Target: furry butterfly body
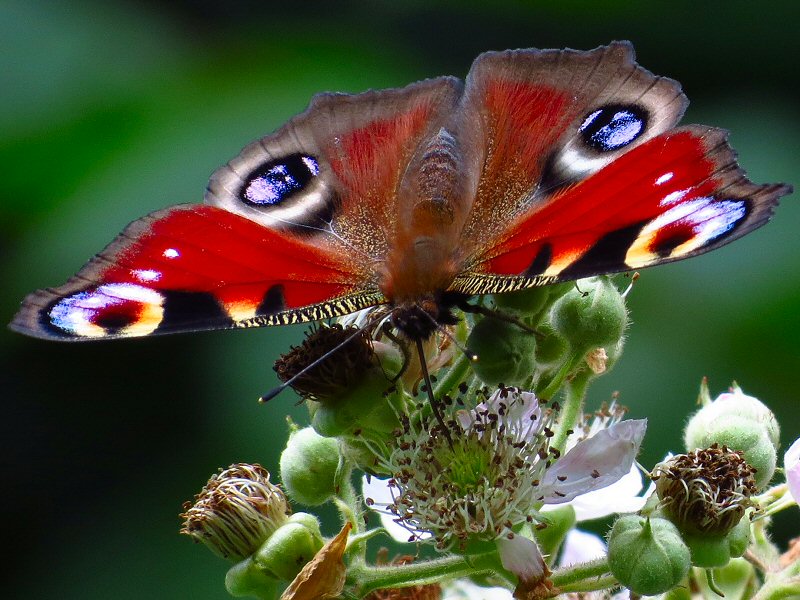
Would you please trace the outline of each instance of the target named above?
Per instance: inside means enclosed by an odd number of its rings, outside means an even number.
[[[697,125],[675,127],[688,103],[677,82],[654,75],[635,64],[631,44],[618,42],[590,51],[525,50],[485,53],[477,58],[464,82],[449,76],[428,80],[399,89],[315,96],[308,109],[276,132],[247,146],[240,155],[212,175],[203,205],[179,205],[134,221],[116,240],[63,285],[28,295],[10,327],[31,336],[61,340],[90,340],[209,329],[286,324],[330,318],[378,304],[391,305],[393,323],[411,339],[424,339],[439,325],[456,321],[452,311],[472,295],[505,292],[592,275],[636,269],[697,255],[736,239],[767,222],[780,197],[792,191],[786,185],[755,185],[745,178],[721,130]]]

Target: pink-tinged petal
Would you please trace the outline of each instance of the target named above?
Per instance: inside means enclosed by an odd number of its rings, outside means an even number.
[[[502,565],[508,570],[513,573],[523,582],[536,581],[544,576],[546,567],[543,557],[536,542],[521,535],[514,534],[509,538],[508,531],[495,540]]]
[[[790,493],[796,502],[800,505],[800,437],[788,449],[784,456],[784,466],[786,474],[786,478]]]
[[[456,417],[462,429],[467,430],[473,422],[485,420],[482,415],[488,411],[496,414],[503,412],[502,421],[518,440],[529,440],[536,436],[542,429],[544,425],[540,403],[534,393],[509,388],[505,391],[497,390],[486,401],[479,404],[471,411],[462,410],[457,412]]]
[[[412,534],[408,529],[397,523],[397,518],[388,507],[393,503],[392,490],[387,480],[365,475],[362,478],[362,489],[363,497],[371,500],[371,508],[378,513],[382,525],[393,539],[400,542],[408,542]],[[415,532],[416,536],[420,539],[428,539],[432,534]]]
[[[457,580],[446,585],[443,591],[442,600],[514,600],[511,591],[501,587],[481,587],[468,580]]]
[[[598,536],[594,534],[576,529],[572,529],[568,533],[564,541],[561,556],[559,562],[559,566],[564,567],[606,557],[607,547],[603,540]]]
[[[615,424],[580,442],[551,466],[546,472],[540,488],[542,500],[545,504],[559,504],[571,501],[578,496],[611,485],[629,472],[644,436],[647,424],[646,420],[627,420]]]

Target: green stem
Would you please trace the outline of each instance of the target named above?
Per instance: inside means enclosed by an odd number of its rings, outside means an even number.
[[[609,573],[609,567],[607,559],[602,558],[591,561],[571,566],[556,570],[552,575],[550,579],[554,585],[560,589],[578,590],[572,586],[586,583],[585,580],[593,578],[597,579]],[[603,586],[605,587],[616,584],[616,579],[611,584]],[[587,589],[604,589],[599,587],[593,587]]]
[[[443,378],[440,379],[434,388],[434,396],[438,399],[442,398],[445,394],[451,393],[455,387],[459,384],[468,371],[471,362],[463,352],[456,359]]]
[[[587,592],[607,589],[618,586],[619,584],[618,580],[612,575],[607,575],[565,585],[558,588],[560,592],[566,593],[571,592]]]
[[[789,598],[796,598],[800,597],[800,561],[795,561],[777,573],[768,574],[764,585],[751,600],[785,600]]]
[[[544,389],[538,395],[549,402],[558,391],[568,376],[572,371],[577,363],[582,360],[583,356],[579,358],[575,356],[571,356],[562,366],[557,373],[553,377]]]
[[[555,434],[550,443],[550,447],[556,449],[563,454],[565,450],[566,442],[570,431],[574,430],[575,427],[579,421],[589,381],[591,377],[591,373],[587,370],[578,374],[573,380],[568,382],[566,387],[565,402],[561,409],[559,421],[556,427]]]
[[[451,555],[433,560],[403,565],[391,566],[363,567],[352,569],[348,578],[355,583],[359,596],[362,597],[378,589],[405,587],[433,583],[448,579],[473,575],[477,573],[496,570],[502,568],[496,551],[467,556]]]

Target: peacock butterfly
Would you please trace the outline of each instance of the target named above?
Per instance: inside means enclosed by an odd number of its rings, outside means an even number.
[[[199,330],[299,323],[338,316],[381,303],[390,305],[393,324],[418,344],[440,324],[454,323],[453,309],[475,294],[495,294],[599,274],[637,269],[693,256],[721,246],[765,224],[789,185],[753,185],[738,167],[723,130],[697,125],[675,127],[688,103],[677,81],[656,76],[636,64],[630,42],[616,42],[593,50],[522,50],[484,53],[475,60],[465,82],[450,76],[427,80],[398,89],[315,96],[307,110],[270,135],[253,143],[212,175],[203,205],[177,205],[136,220],[64,285],[35,292],[26,298],[10,327],[27,335],[56,340],[91,340]]]

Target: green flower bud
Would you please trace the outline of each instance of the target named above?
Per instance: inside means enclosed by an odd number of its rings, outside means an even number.
[[[678,584],[687,575],[690,565],[690,552],[676,527],[669,520],[658,518],[646,518],[635,515],[626,515],[616,521],[609,535],[608,546],[608,557],[610,570],[617,579],[634,593],[645,595],[653,595],[666,592]]]
[[[607,276],[580,280],[564,295],[555,302],[551,311],[551,321],[553,328],[569,342],[574,351],[584,353],[595,348],[612,346],[620,340],[627,325],[627,312],[623,297]]]
[[[270,537],[255,554],[253,558],[255,564],[261,569],[284,581],[292,581],[306,563],[310,561],[323,546],[324,541],[319,528],[319,524],[315,517],[307,513],[299,513],[291,518]]]
[[[569,351],[569,346],[565,338],[555,332],[551,325],[542,322],[537,329],[541,335],[537,336],[537,341],[535,357],[536,367],[540,368],[560,365],[566,358]]]
[[[661,502],[661,507],[667,517],[678,525],[683,532],[713,535],[724,535],[739,523],[748,507],[752,505],[751,497],[756,491],[752,468],[745,460],[741,451],[731,451],[727,447],[714,444],[709,448],[675,456],[656,466],[651,477],[656,483],[656,490]]]
[[[708,447],[715,443],[744,452],[745,459],[755,470],[755,484],[760,490],[767,485],[774,474],[777,463],[777,454],[779,431],[777,422],[773,414],[765,405],[755,398],[743,394],[740,388],[735,387],[732,392],[722,394],[714,401],[706,405],[691,417],[685,431],[684,438],[687,450]]]
[[[233,464],[211,477],[206,485],[196,497],[194,503],[188,502],[184,504],[185,511],[181,516],[184,520],[181,532],[206,545],[213,551],[224,558],[240,560],[254,553],[268,537],[288,520],[289,508],[285,496],[280,488],[269,481],[270,474],[261,465]]]
[[[509,310],[519,313],[522,318],[527,321],[536,321],[538,316],[554,301],[575,285],[571,282],[555,284],[500,294],[492,297],[497,308],[502,311]]]
[[[392,384],[387,378],[387,374],[397,374],[401,370],[403,361],[402,353],[396,347],[380,342],[373,342],[374,355],[378,362],[363,372],[360,380],[347,390],[334,397],[329,397],[322,401],[310,401],[309,406],[312,416],[312,426],[321,436],[330,437],[352,435],[356,432],[366,430],[385,434],[389,433],[399,426],[398,418],[387,400],[387,395]]]
[[[467,347],[479,357],[472,365],[475,374],[491,388],[501,384],[509,386],[521,386],[533,375],[535,360],[536,336],[522,329],[518,325],[490,317],[485,317],[474,326],[467,340]]]
[[[337,440],[320,436],[312,428],[308,427],[292,433],[280,458],[280,467],[281,479],[289,496],[301,504],[312,506],[323,504],[335,493],[335,478],[339,464],[340,455]]]
[[[745,516],[728,532],[724,534],[706,534],[697,532],[685,533],[683,537],[685,542],[690,549],[692,564],[699,567],[708,568],[714,568],[726,566],[732,558],[742,556],[748,547],[750,540],[750,517]]]
[[[702,434],[702,430],[706,428],[722,417],[731,416],[737,416],[754,422],[758,424],[776,449],[780,446],[780,431],[778,423],[772,411],[757,398],[744,394],[740,387],[734,383],[731,387],[731,391],[721,394],[712,402],[707,403],[696,413],[691,417],[685,432],[685,441],[689,450],[702,445],[691,444],[696,438]],[[701,391],[701,395],[707,395],[707,388],[704,381]]]
[[[273,600],[278,595],[278,580],[263,571],[255,565],[252,556],[232,566],[227,573],[225,579],[225,585],[228,592],[235,597],[254,597],[266,600]]]

